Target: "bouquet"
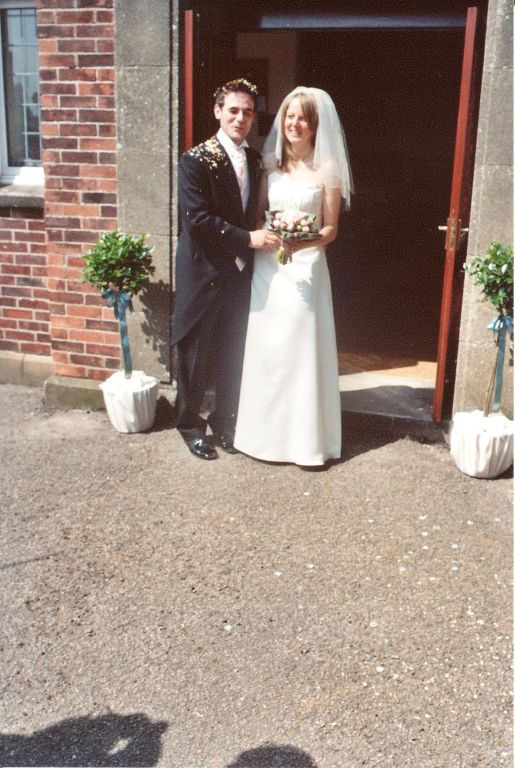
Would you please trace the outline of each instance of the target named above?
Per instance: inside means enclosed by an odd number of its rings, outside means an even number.
[[[315,223],[316,215],[312,213],[308,213],[300,211],[265,211],[265,217],[270,230],[279,233],[284,240],[298,240],[305,241],[314,240],[320,238],[320,234],[318,228]],[[291,260],[291,255],[287,255],[282,245],[277,254],[277,259],[280,264],[285,264]]]

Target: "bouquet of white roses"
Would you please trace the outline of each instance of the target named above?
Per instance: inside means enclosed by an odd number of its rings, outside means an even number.
[[[267,223],[270,229],[280,235],[285,240],[298,240],[305,241],[314,240],[320,238],[320,234],[318,228],[315,223],[316,215],[312,213],[308,213],[300,211],[266,211],[265,215]],[[291,255],[287,255],[282,245],[277,254],[277,258],[278,262],[284,265],[291,259]]]

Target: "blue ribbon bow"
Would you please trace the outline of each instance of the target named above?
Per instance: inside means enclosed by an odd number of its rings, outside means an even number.
[[[496,343],[497,345],[497,353],[495,373],[495,383],[494,400],[492,408],[493,413],[499,411],[501,406],[501,400],[503,381],[504,362],[505,358],[506,333],[513,333],[513,317],[500,314],[489,323],[488,328],[498,334]]]
[[[131,378],[132,372],[132,363],[130,351],[126,313],[128,308],[131,313],[133,312],[132,297],[132,293],[128,291],[119,291],[112,289],[102,289],[102,297],[106,300],[108,305],[114,309],[114,314],[119,323],[120,336],[124,365],[125,378]]]

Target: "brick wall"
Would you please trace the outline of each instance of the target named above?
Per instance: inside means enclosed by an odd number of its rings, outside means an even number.
[[[40,51],[41,125],[46,186],[45,200],[51,347],[54,373],[67,376],[103,379],[119,366],[119,344],[117,327],[112,310],[107,308],[96,290],[81,282],[82,255],[101,233],[117,227],[116,123],[115,118],[114,22],[113,0],[37,0],[37,20]]]
[[[15,352],[50,356],[49,315],[49,306],[47,286],[46,247],[45,227],[42,210],[29,208],[0,208],[0,349]]]

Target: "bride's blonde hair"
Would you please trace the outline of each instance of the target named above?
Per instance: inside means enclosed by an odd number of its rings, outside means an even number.
[[[308,126],[314,132],[311,141],[314,148],[315,145],[316,133],[318,126],[318,111],[316,98],[313,94],[306,92],[299,92],[293,94],[291,99],[284,105],[281,117],[281,127],[283,142],[281,162],[279,166],[282,171],[286,171],[293,158],[293,152],[291,146],[284,133],[284,125],[287,112],[293,100],[298,99]]]

